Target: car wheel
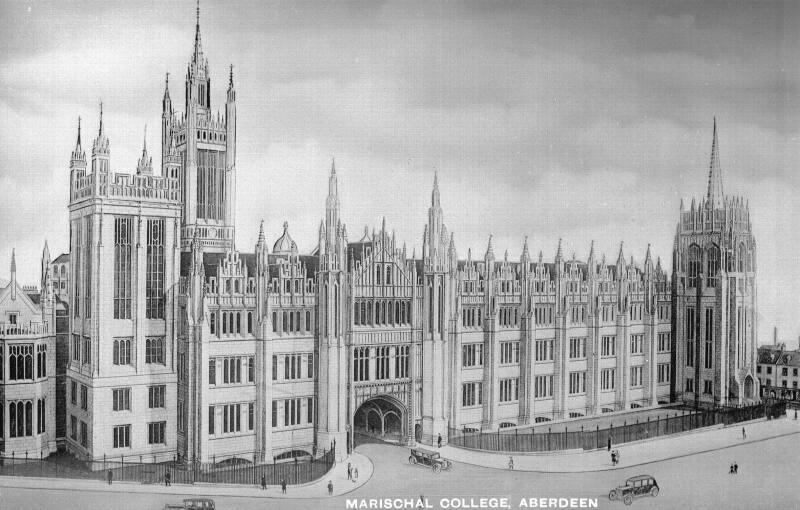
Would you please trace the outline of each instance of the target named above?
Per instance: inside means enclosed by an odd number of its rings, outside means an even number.
[[[650,492],[650,494],[652,497],[656,497],[657,496],[659,492],[659,488],[657,487],[653,487]]]
[[[629,494],[624,496],[623,501],[625,505],[631,505],[633,501],[633,499],[631,495]]]
[[[438,464],[434,464],[433,469],[433,470],[435,473],[439,473],[441,470],[441,466]]]
[[[610,491],[608,496],[611,501],[617,500],[619,497],[618,493],[617,493],[616,489]]]
[[[413,465],[417,464],[417,461],[415,457],[413,456],[409,456],[408,461],[409,463]]]

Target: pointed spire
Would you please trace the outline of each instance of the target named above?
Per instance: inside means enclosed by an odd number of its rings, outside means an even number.
[[[440,205],[440,195],[438,181],[438,171],[435,171],[434,177],[434,181],[432,193],[432,206],[437,207]]]
[[[719,159],[719,149],[716,124],[716,119],[714,116],[713,131],[713,135],[710,166],[709,169],[707,199],[707,206],[713,208],[723,200],[723,194],[722,171]]]
[[[494,256],[492,242],[492,235],[490,234],[488,241],[487,252],[486,250],[485,258],[488,259],[494,260]]]
[[[12,275],[15,275],[16,271],[15,251],[15,248],[12,248],[12,254],[10,270]]]
[[[98,138],[104,134],[103,123],[103,105],[102,100],[99,105],[100,109],[99,124]]]
[[[263,218],[260,223],[260,225],[257,244],[260,245],[264,245],[266,241],[265,242],[264,222]]]
[[[504,261],[507,262],[508,262],[508,250],[506,249],[504,253]]]
[[[590,246],[590,250],[587,262],[593,262],[595,257],[594,246],[594,240],[592,240]],[[593,271],[594,271],[594,268],[589,268]]]
[[[650,243],[648,243],[647,248],[645,260],[645,264],[652,263],[651,251],[651,247]]]
[[[525,263],[530,261],[530,257],[528,245],[528,238],[529,237],[525,236],[523,248],[521,258],[521,263]]]
[[[233,71],[234,67],[232,63],[230,64],[229,81],[229,88],[233,88],[233,79],[234,75]]]
[[[541,249],[539,252],[538,259],[538,263],[541,264],[542,264],[543,260],[543,253]]]
[[[144,125],[143,145],[143,156],[146,155],[147,151],[146,146],[147,126],[147,124]]]
[[[619,250],[617,262],[622,264],[624,266],[623,244],[623,243],[621,240]]]
[[[562,240],[563,239],[559,238],[556,256],[555,259],[557,261],[561,260],[563,258],[562,253]]]
[[[196,29],[194,51],[193,58],[193,62],[199,65],[203,65],[201,39],[199,18],[200,20],[200,4],[199,0],[197,0],[196,11]]]
[[[79,115],[78,120],[78,130],[77,134],[76,151],[80,151],[81,147],[81,118]]]

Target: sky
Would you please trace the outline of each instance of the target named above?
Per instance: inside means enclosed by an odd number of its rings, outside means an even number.
[[[518,261],[526,235],[532,252],[552,260],[560,237],[566,254],[585,260],[591,241],[613,261],[623,241],[625,258],[641,263],[649,243],[668,269],[680,201],[705,196],[714,116],[717,120],[725,193],[747,197],[757,244],[759,342],[770,343],[775,325],[781,339],[796,347],[800,335],[799,192],[800,118],[800,4],[795,2],[246,2],[202,0],[200,19],[203,46],[212,74],[212,109],[223,111],[228,71],[233,64],[237,94],[237,249],[252,252],[262,218],[269,240],[279,238],[285,220],[302,253],[313,250],[324,208],[330,162],[335,156],[343,221],[352,241],[385,221],[401,243],[420,254],[434,172],[438,170],[444,216],[460,257],[482,258],[491,234],[496,257]],[[146,130],[155,168],[160,168],[161,101],[167,71],[174,105],[183,109],[183,83],[194,40],[195,3],[186,1],[132,1],[0,2],[0,261],[8,261],[16,248],[19,281],[38,284],[38,266],[45,239],[54,257],[68,249],[68,165],[81,115],[87,159],[98,124],[98,103],[102,100],[113,171],[134,173]],[[0,277],[8,278],[7,262],[0,262]]]

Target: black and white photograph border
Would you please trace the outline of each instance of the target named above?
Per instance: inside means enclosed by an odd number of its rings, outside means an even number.
[[[338,510],[592,508],[800,508],[793,474],[800,470],[800,284],[797,192],[800,188],[800,2],[513,1],[414,1],[0,0],[0,509],[130,509],[329,508]]]

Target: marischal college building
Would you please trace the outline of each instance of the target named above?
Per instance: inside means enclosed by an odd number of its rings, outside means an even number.
[[[433,183],[421,257],[407,254],[384,225],[351,240],[341,218],[335,166],[331,166],[324,210],[314,251],[302,255],[285,225],[277,240],[269,244],[262,226],[252,252],[234,249],[237,128],[236,90],[231,70],[223,111],[212,110],[209,65],[203,54],[198,14],[195,42],[185,76],[185,110],[175,111],[167,82],[162,103],[161,170],[156,172],[145,146],[134,175],[112,172],[102,113],[88,164],[79,128],[70,163],[69,333],[63,420],[66,448],[83,459],[141,456],[146,462],[180,458],[212,463],[235,458],[266,463],[329,449],[335,442],[339,456],[353,445],[356,433],[381,435],[405,444],[447,442],[449,430],[494,430],[682,401],[706,405],[739,405],[756,398],[756,249],[746,200],[723,194],[715,124],[707,194],[679,211],[670,275],[647,249],[640,265],[620,251],[613,262],[588,247],[586,260],[567,259],[554,239],[554,259],[532,254],[526,240],[519,260],[496,259],[490,237],[482,258],[458,258],[453,235],[445,226],[437,179]],[[3,351],[4,394],[18,382],[9,379],[10,347]],[[6,411],[3,436],[10,438]],[[0,344],[15,343],[0,333]],[[8,301],[0,301],[4,321]]]

